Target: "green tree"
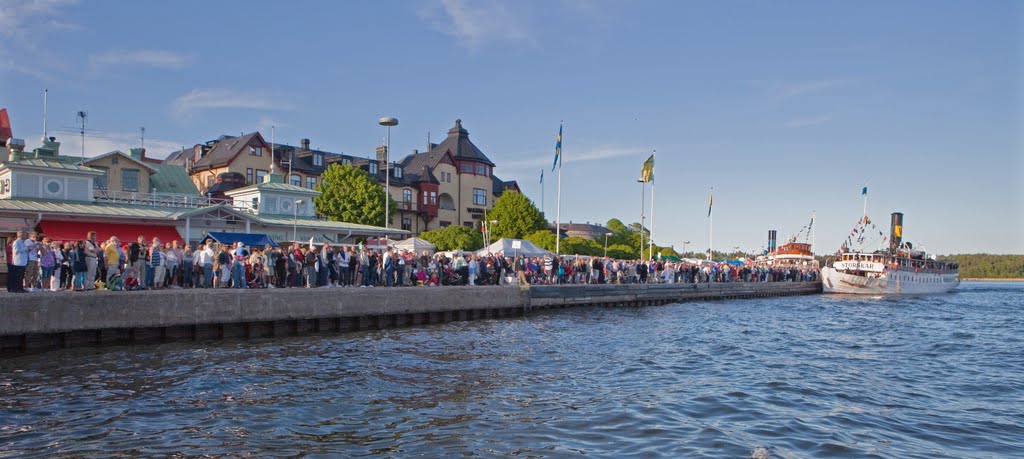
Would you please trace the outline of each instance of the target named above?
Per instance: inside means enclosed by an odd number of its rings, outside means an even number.
[[[555,249],[556,241],[555,234],[549,230],[544,229],[535,231],[527,235],[524,239],[528,240],[533,243],[542,248],[553,252]]]
[[[548,223],[533,202],[517,191],[506,191],[494,204],[493,208],[487,212],[487,219],[497,221],[490,229],[492,239],[497,240],[503,238],[521,239],[537,230],[547,230]]]
[[[442,229],[423,232],[419,237],[432,243],[436,246],[439,251],[457,250],[470,251],[480,250],[483,246],[483,241],[480,231],[467,227],[458,225],[454,225]]]
[[[321,193],[313,199],[317,212],[331,220],[378,226],[384,226],[385,202],[386,198],[391,200],[390,208],[392,216],[396,208],[396,202],[388,196],[379,182],[364,171],[349,164],[341,165],[334,163],[328,167],[316,189]]]
[[[562,240],[560,248],[563,254],[573,254],[593,256],[603,256],[604,246],[595,241],[579,237],[569,237]]]
[[[636,250],[628,245],[616,244],[608,247],[608,255],[610,258],[627,260],[637,259],[638,255]]]

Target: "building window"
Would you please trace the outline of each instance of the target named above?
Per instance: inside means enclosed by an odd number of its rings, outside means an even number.
[[[460,165],[460,171],[463,173],[473,173],[473,164],[468,162],[461,162]]]
[[[312,155],[313,163],[313,165],[317,167],[322,167],[323,165],[323,155],[319,153],[316,153]]]
[[[408,189],[404,189],[403,192],[403,202],[404,202],[408,204],[412,202],[412,190]]]
[[[95,177],[94,180],[94,189],[107,190],[108,176],[109,173],[107,167],[89,166],[95,169],[103,171],[104,173],[103,175]]]
[[[407,217],[402,217],[401,222],[401,227],[403,230],[410,231],[412,230],[412,222],[411,218]]]
[[[440,221],[439,224],[440,228],[446,228],[452,225],[450,221]]]
[[[475,226],[474,222],[470,221],[467,221],[463,223],[463,226],[470,228],[472,228]]]
[[[397,178],[402,178],[402,168],[399,166],[395,166],[393,170],[394,177]]]
[[[247,168],[246,171],[246,184],[248,185],[253,183],[254,174],[254,170],[251,168]]]
[[[476,164],[476,169],[475,173],[478,175],[487,175],[486,169],[486,165],[482,164]]]
[[[292,174],[290,178],[290,184],[296,186],[302,186],[301,176],[297,174]]]
[[[487,202],[486,195],[486,191],[482,189],[474,188],[473,191],[473,205],[479,205],[486,206]]]
[[[269,171],[263,170],[256,170],[256,182],[259,183],[263,183],[268,172]]]
[[[111,164],[119,164],[119,157],[115,155],[111,157]]]
[[[250,147],[249,152],[250,156],[262,156],[262,151],[263,151],[262,147]]]
[[[315,189],[317,184],[317,177],[309,176],[311,177],[307,177],[307,188],[311,189]]]
[[[251,200],[251,205],[252,209],[254,209],[258,210],[259,206],[259,198],[257,197],[253,197]]]
[[[430,195],[430,205],[435,206],[437,205],[437,193],[435,192],[431,192]]]
[[[342,163],[344,165],[350,165],[352,162],[353,161],[349,158],[343,158]]]
[[[375,162],[371,161],[369,164],[369,174],[374,175],[376,175],[378,171],[378,164]]]
[[[447,174],[446,172],[447,179],[447,183],[451,183],[452,181],[452,175],[449,171]]]
[[[122,169],[122,190],[128,192],[137,192],[139,183],[139,169]]]

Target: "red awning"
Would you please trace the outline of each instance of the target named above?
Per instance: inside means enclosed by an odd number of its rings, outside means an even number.
[[[111,236],[117,236],[123,245],[136,241],[139,235],[144,235],[146,242],[151,242],[154,237],[159,238],[161,242],[169,242],[177,240],[180,244],[183,240],[174,226],[170,226],[81,222],[59,221],[44,221],[38,223],[44,236],[59,241],[85,240],[89,231],[97,231],[97,242],[107,241]]]

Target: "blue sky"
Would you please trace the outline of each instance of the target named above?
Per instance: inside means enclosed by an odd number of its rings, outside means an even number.
[[[906,213],[905,237],[936,253],[975,252],[1024,253],[1024,47],[1024,3],[1010,1],[786,2],[421,1],[373,2],[82,2],[59,0],[0,0],[0,106],[10,109],[15,135],[36,146],[42,127],[42,90],[49,87],[49,129],[64,141],[65,153],[78,151],[74,112],[88,109],[90,134],[85,143],[90,155],[137,145],[139,127],[145,126],[147,151],[155,157],[227,133],[276,130],[278,141],[294,144],[308,136],[315,148],[366,156],[385,134],[375,119],[388,114],[402,121],[392,132],[392,150],[401,154],[425,148],[428,132],[437,142],[459,117],[475,142],[496,164],[499,177],[517,182],[540,205],[539,170],[546,169],[545,211],[554,220],[556,189],[550,166],[559,122],[565,120],[562,221],[639,220],[638,177],[643,159],[657,149],[655,235],[657,243],[702,250],[708,246],[707,193],[715,187],[715,249],[761,250],[769,228],[788,238],[817,213],[816,252],[834,252],[862,213],[861,186],[869,182],[868,212],[887,232],[889,212]]]

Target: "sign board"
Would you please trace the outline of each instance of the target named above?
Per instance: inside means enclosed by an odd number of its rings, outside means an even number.
[[[11,198],[12,194],[12,184],[11,175],[9,174],[0,179],[0,199],[7,199]]]
[[[518,240],[513,240],[515,241],[511,241],[511,247],[514,249],[521,249],[522,247],[522,241]]]

